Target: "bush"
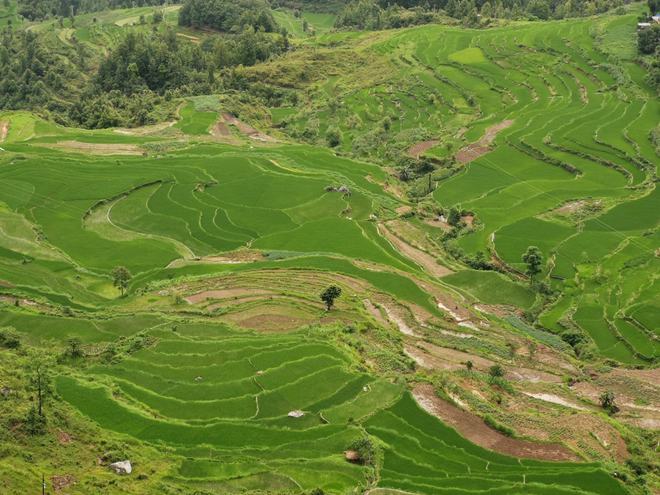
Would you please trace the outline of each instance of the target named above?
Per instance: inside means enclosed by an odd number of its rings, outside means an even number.
[[[24,425],[25,430],[28,434],[33,435],[40,435],[46,432],[46,420],[45,416],[39,414],[36,407],[33,405],[30,409],[26,417]]]
[[[333,147],[337,147],[341,142],[341,135],[339,131],[336,127],[332,127],[328,129],[326,135],[326,139],[328,146]]]
[[[17,349],[20,347],[21,343],[20,337],[13,327],[5,327],[0,329],[0,346],[4,347],[8,349]]]
[[[373,465],[376,459],[376,453],[377,455],[376,447],[373,442],[370,438],[365,436],[365,437],[355,441],[348,446],[346,450],[351,450],[357,452],[359,456],[358,463],[365,465]]]

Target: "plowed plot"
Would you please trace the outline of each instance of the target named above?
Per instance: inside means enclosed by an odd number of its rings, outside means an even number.
[[[509,127],[513,124],[513,120],[506,120],[498,124],[492,126],[486,129],[485,133],[481,139],[475,143],[473,143],[462,149],[456,154],[456,160],[460,163],[468,163],[491,151],[491,146],[497,135],[501,131]]]
[[[68,141],[63,141],[42,145],[53,148],[73,151],[81,153],[86,153],[102,155],[140,155],[144,152],[139,146],[131,144],[101,143],[90,143],[72,140]]]
[[[512,458],[483,448],[468,441],[452,429],[419,408],[412,397],[407,394],[393,406],[376,414],[366,421],[366,430],[384,443],[384,458],[378,486],[413,493],[431,494],[442,493],[531,493],[535,494],[558,493],[601,493],[611,495],[622,495],[628,492],[617,482],[598,466],[591,464],[576,464]],[[546,459],[574,459],[573,455],[561,447],[549,445],[519,448],[526,444],[522,442],[512,450],[518,453],[541,455]],[[500,442],[515,444],[510,439],[493,439],[490,445],[496,445]],[[480,432],[478,425],[471,425],[466,435]]]
[[[437,397],[432,386],[420,385],[415,388],[413,393],[418,403],[428,412],[435,415],[454,428],[463,436],[478,445],[500,453],[517,457],[556,461],[575,461],[580,459],[566,447],[556,444],[546,444],[510,438],[486,425],[481,419]]]

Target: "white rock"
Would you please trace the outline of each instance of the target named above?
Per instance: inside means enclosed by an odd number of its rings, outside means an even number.
[[[288,414],[289,417],[298,418],[304,416],[304,412],[299,410],[293,410],[295,411],[290,411]]]
[[[120,461],[110,464],[110,468],[117,474],[124,475],[131,474],[132,470],[132,466],[129,460]]]

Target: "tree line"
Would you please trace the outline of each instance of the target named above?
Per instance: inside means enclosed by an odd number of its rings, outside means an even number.
[[[34,21],[42,20],[55,17],[70,17],[81,14],[101,11],[111,9],[115,9],[148,6],[163,5],[167,0],[18,0],[18,13],[27,19]]]
[[[605,12],[624,5],[624,0],[350,0],[338,15],[336,23],[337,28],[366,29],[387,29],[434,22],[443,14],[475,27],[491,19],[534,20],[545,20],[587,16]]]
[[[273,17],[269,4],[264,0],[187,0],[179,12],[179,25],[200,28],[204,27],[227,33],[239,33],[249,26],[256,31],[274,32],[279,29]]]

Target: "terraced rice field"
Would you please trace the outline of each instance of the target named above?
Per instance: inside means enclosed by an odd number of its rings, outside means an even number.
[[[521,493],[612,494],[627,493],[597,465],[524,461],[489,452],[464,440],[458,434],[421,410],[401,387],[351,369],[349,354],[319,339],[293,334],[268,337],[233,331],[223,326],[203,324],[163,324],[153,327],[149,335],[158,339],[158,345],[135,353],[116,364],[92,367],[81,377],[58,377],[57,386],[62,397],[104,428],[168,447],[181,461],[175,479],[189,487],[222,489],[261,486],[309,490],[319,486],[339,494],[368,483],[369,469],[344,461],[342,450],[361,435],[360,424],[384,445],[383,463],[377,486],[421,493],[484,493]],[[289,411],[304,411],[302,418],[288,417]]]
[[[593,339],[600,355],[629,364],[643,364],[657,360],[658,296],[656,280],[660,200],[654,181],[658,157],[649,135],[657,124],[660,110],[656,92],[647,85],[634,62],[634,15],[535,24],[530,23],[484,31],[425,26],[396,33],[366,47],[363,53],[375,62],[363,68],[365,78],[339,77],[318,87],[318,94],[329,93],[342,102],[334,117],[319,97],[315,109],[290,118],[292,128],[302,129],[310,117],[342,128],[346,150],[362,139],[366,122],[376,126],[385,115],[392,119],[391,141],[411,139],[440,144],[425,151],[428,157],[445,158],[455,154],[460,161],[470,161],[450,176],[441,173],[432,197],[443,207],[459,206],[477,215],[477,229],[457,240],[456,246],[469,254],[488,251],[512,268],[524,271],[521,256],[531,244],[540,247],[546,260],[544,275],[552,286],[565,294],[556,307],[548,309],[541,319],[546,327],[555,331],[576,324]],[[456,275],[459,286],[480,299],[493,274],[476,273]],[[501,127],[492,144],[476,152],[480,139],[495,126]],[[657,314],[651,326],[634,318],[635,311]],[[592,304],[602,309],[585,320],[583,313]],[[622,318],[630,325],[616,324]]]
[[[227,120],[219,98],[201,97],[180,101],[177,122],[152,129],[87,131],[65,128],[20,111],[0,115],[9,125],[0,160],[0,327],[12,326],[31,343],[59,348],[72,337],[96,355],[80,367],[69,366],[55,381],[58,397],[97,429],[159,449],[172,463],[166,479],[191,490],[230,493],[253,491],[351,493],[367,487],[370,493],[622,495],[628,493],[608,464],[555,462],[509,457],[471,443],[415,402],[405,383],[417,364],[402,349],[413,340],[451,347],[461,372],[468,351],[515,363],[515,344],[499,337],[505,332],[544,343],[547,354],[573,352],[556,334],[577,327],[594,342],[598,355],[632,367],[658,364],[658,195],[655,185],[657,156],[648,134],[657,123],[658,102],[632,62],[625,40],[634,15],[508,26],[476,31],[433,25],[376,34],[325,34],[315,39],[326,48],[349,38],[386,73],[365,66],[365,78],[335,74],[313,90],[341,96],[342,104],[334,117],[321,105],[303,115],[287,108],[273,109],[274,120],[291,119],[292,128],[302,128],[315,115],[323,133],[331,123],[341,127],[343,152],[362,136],[360,126],[349,125],[348,113],[371,125],[389,115],[397,140],[416,135],[439,145],[424,146],[427,156],[442,160],[467,149],[472,155],[435,185],[428,202],[445,207],[458,206],[475,214],[475,229],[454,241],[466,253],[488,252],[509,271],[477,271],[450,260],[438,276],[423,267],[437,256],[383,235],[383,226],[401,221],[440,251],[438,229],[403,214],[415,205],[397,193],[387,169],[316,146],[250,138],[234,124],[231,145],[213,133],[214,126]],[[540,247],[547,261],[542,277],[558,291],[556,300],[540,309],[540,296],[520,279],[521,255],[531,243]],[[367,435],[381,453],[371,466],[347,461],[343,451]],[[326,315],[317,294],[332,282],[344,289],[336,309]],[[117,266],[126,266],[133,275],[125,297],[119,297],[109,274]],[[76,34],[81,40],[115,36],[114,28],[91,26],[82,18]],[[120,29],[142,9],[103,14]],[[306,16],[319,34],[330,30],[331,15]],[[285,10],[276,15],[302,37],[300,20]],[[525,310],[542,310],[536,329],[517,318]],[[507,318],[472,311],[479,304],[508,309]],[[558,388],[562,374],[580,373],[572,358],[549,382]],[[397,348],[390,354],[370,346],[367,336]]]

